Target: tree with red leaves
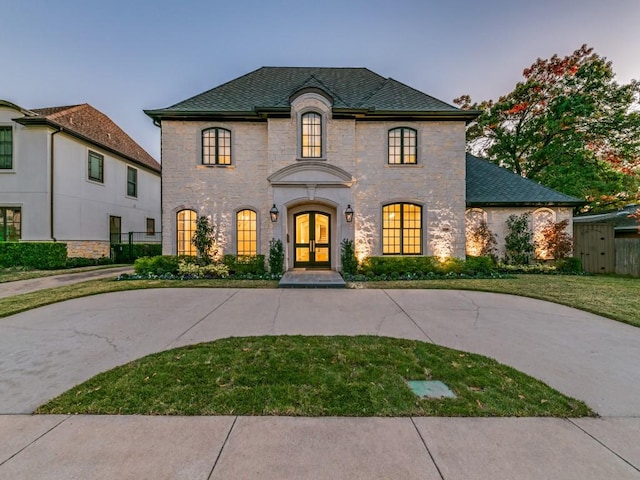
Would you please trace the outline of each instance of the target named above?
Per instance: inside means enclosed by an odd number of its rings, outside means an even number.
[[[549,59],[539,59],[523,72],[524,80],[516,84],[514,90],[495,101],[472,102],[467,94],[454,100],[461,108],[479,110],[481,115],[468,126],[467,137],[469,150],[519,174],[567,194],[589,201],[588,210],[599,210],[623,205],[640,198],[640,82],[633,80],[628,84],[620,85],[615,81],[611,63],[593,52],[592,48],[584,46],[564,58],[555,55]]]

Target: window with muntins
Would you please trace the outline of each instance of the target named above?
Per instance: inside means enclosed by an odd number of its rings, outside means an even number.
[[[313,112],[309,112],[301,115],[301,158],[322,158],[322,118],[320,114]]]
[[[212,128],[202,131],[202,165],[231,165],[231,131],[221,128]]]
[[[236,216],[237,254],[238,257],[247,256],[257,256],[257,215],[255,211],[247,209],[238,212]]]
[[[14,207],[0,207],[0,242],[15,241],[19,241],[21,238],[21,209]]]
[[[182,210],[177,213],[177,255],[185,255],[196,256],[198,252],[192,242],[192,239],[196,229],[196,225],[197,213],[192,210]]]
[[[417,139],[416,130],[404,127],[389,129],[388,138],[388,164],[417,164]]]
[[[89,180],[90,180],[102,183],[104,182],[104,157],[96,152],[89,151],[88,156],[88,176]]]
[[[2,126],[0,129],[0,169],[13,169],[13,149],[12,126]]]
[[[383,255],[421,255],[422,251],[422,207],[418,205],[409,203],[396,203],[383,206],[383,212],[382,245]]]
[[[133,197],[137,197],[138,192],[137,189],[137,169],[131,167],[127,167],[127,196]]]

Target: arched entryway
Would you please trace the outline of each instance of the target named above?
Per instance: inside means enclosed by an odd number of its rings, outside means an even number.
[[[295,243],[294,244],[294,268],[331,268],[331,215],[326,212],[313,211],[303,211],[293,215]]]

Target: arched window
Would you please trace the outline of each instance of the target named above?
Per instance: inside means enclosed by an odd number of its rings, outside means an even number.
[[[416,130],[404,127],[400,127],[389,130],[388,135],[388,164],[417,164],[417,137]]]
[[[544,229],[554,223],[556,219],[555,212],[548,208],[541,208],[533,211],[533,237],[535,248],[535,254],[536,258],[546,260],[552,258],[551,253],[541,246],[546,244],[544,237]]]
[[[231,131],[221,128],[210,128],[202,131],[202,165],[231,165]]]
[[[383,206],[382,250],[384,255],[420,255],[422,252],[422,207],[418,205],[409,203],[396,203]]]
[[[313,112],[306,112],[301,117],[301,158],[322,158],[322,118],[320,114]]]
[[[195,247],[192,243],[192,238],[196,228],[197,213],[192,210],[182,210],[178,212],[176,217],[177,221],[177,255],[186,255],[195,256],[197,255],[197,251]]]
[[[238,257],[245,256],[257,256],[257,215],[255,211],[247,209],[239,211],[236,215],[236,231],[237,245],[236,252]]]

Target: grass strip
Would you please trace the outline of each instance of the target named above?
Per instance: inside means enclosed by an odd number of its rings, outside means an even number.
[[[584,403],[561,394],[542,382],[489,358],[417,341],[371,336],[267,336],[230,338],[156,353],[98,375],[38,408],[36,413],[61,414],[236,415],[337,416],[532,416],[577,417],[595,415]],[[406,384],[406,380],[443,380],[458,398],[424,399],[415,396]]]

